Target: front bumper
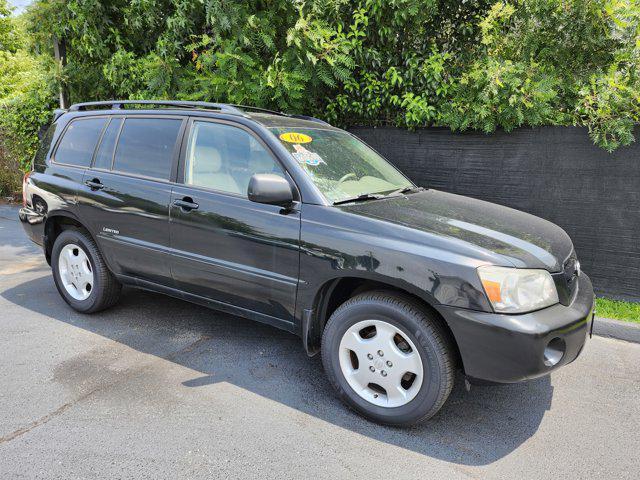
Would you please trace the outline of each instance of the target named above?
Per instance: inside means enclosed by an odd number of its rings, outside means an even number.
[[[558,368],[575,360],[582,350],[592,326],[594,310],[594,295],[591,280],[583,273],[578,279],[578,286],[572,302],[567,306],[559,304],[531,313],[514,315],[481,312],[446,306],[437,306],[438,310],[444,317],[453,333],[459,348],[466,376],[477,379],[500,383],[512,383],[545,375]],[[560,338],[564,344],[564,353],[559,362],[552,366],[545,363],[544,349],[554,338]]]

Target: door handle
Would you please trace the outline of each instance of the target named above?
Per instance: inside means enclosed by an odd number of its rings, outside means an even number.
[[[99,179],[95,178],[94,179],[85,181],[84,183],[92,190],[100,190],[104,188],[104,186],[100,181]]]
[[[195,210],[199,208],[199,205],[193,201],[190,197],[184,197],[184,198],[176,200],[173,203],[174,206],[179,207],[184,211],[189,212],[187,211]]]

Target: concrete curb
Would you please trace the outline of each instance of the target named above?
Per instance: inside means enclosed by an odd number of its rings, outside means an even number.
[[[606,337],[636,343],[640,343],[640,324],[609,319],[596,316],[593,331],[594,335]]]

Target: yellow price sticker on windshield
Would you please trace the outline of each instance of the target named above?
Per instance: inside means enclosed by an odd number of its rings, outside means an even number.
[[[305,134],[293,132],[284,133],[279,135],[280,139],[286,142],[299,144],[303,144],[312,142],[312,137]]]

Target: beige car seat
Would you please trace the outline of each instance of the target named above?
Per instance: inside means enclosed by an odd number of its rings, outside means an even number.
[[[195,185],[222,191],[240,194],[243,193],[237,183],[232,176],[222,170],[222,159],[219,150],[215,147],[203,145],[196,145],[193,154],[192,161],[190,165],[190,171],[187,176],[188,183]]]

